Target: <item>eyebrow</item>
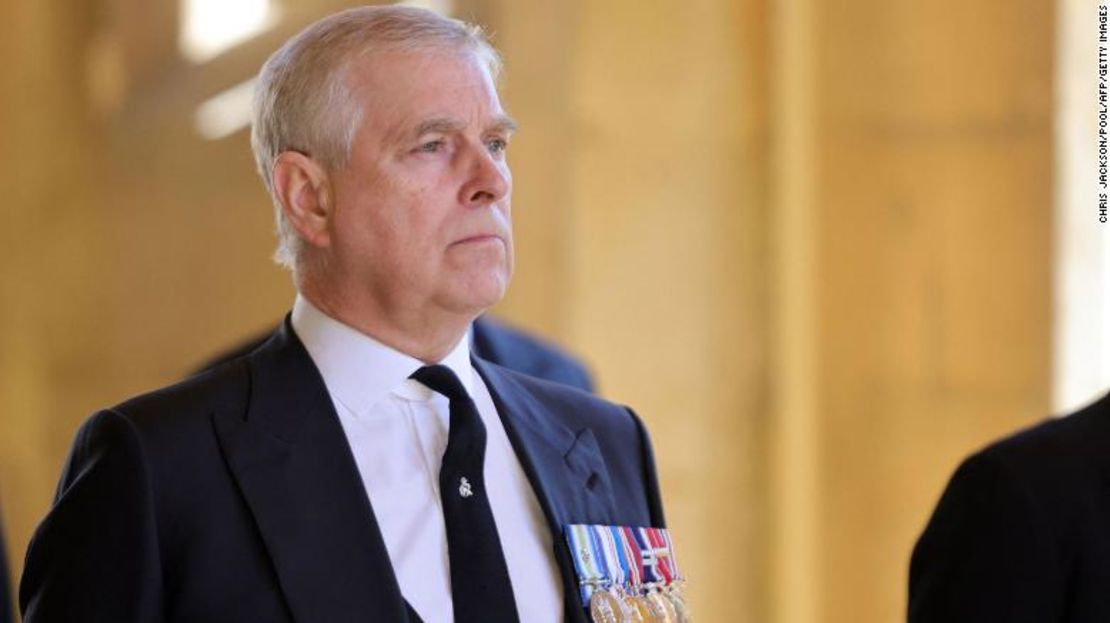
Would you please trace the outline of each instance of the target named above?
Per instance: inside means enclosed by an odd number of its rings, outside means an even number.
[[[446,133],[462,131],[466,126],[461,120],[446,118],[434,118],[423,122],[417,126],[413,135],[419,137],[429,133]],[[485,132],[494,131],[494,132],[513,133],[518,127],[517,122],[507,115],[499,115]]]
[[[492,125],[491,129],[497,131],[507,133],[514,133],[518,128],[518,123],[509,116],[503,114],[498,116],[496,121]]]

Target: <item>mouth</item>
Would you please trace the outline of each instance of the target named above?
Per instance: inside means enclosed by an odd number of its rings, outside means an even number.
[[[496,242],[503,244],[504,242],[501,236],[494,234],[477,234],[479,235],[470,236],[456,241],[452,243],[452,246],[459,245],[482,244],[487,244]]]

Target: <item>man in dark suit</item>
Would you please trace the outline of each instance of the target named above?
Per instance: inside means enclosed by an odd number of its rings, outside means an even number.
[[[1047,421],[995,443],[967,459],[955,473],[914,550],[910,567],[908,620],[912,623],[1004,621],[1008,623],[1073,623],[1110,621],[1110,395],[1072,415]]]
[[[569,549],[561,534],[571,524],[662,527],[663,516],[650,445],[643,425],[629,409],[471,357],[466,328],[504,293],[513,266],[509,208],[511,180],[504,152],[513,128],[494,87],[497,55],[475,29],[424,10],[392,6],[354,9],[323,19],[287,42],[265,65],[258,79],[252,140],[262,176],[276,203],[280,261],[291,268],[298,295],[283,325],[259,349],[185,381],[94,414],[78,431],[54,505],[32,539],[19,594],[27,622],[258,622],[451,621],[473,623],[586,621],[575,560],[584,554]]]

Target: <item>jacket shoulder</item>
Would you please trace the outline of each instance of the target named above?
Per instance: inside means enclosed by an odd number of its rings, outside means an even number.
[[[1110,395],[1070,415],[1049,419],[1019,431],[985,447],[969,459],[993,464],[1034,489],[1045,489],[1046,493],[1061,486],[1067,488],[1070,483],[1085,479],[1110,466],[1110,455],[1105,451],[1110,444]]]
[[[585,428],[620,429],[631,425],[638,419],[629,407],[606,400],[577,387],[532,376],[497,364],[485,363],[510,379],[554,412],[565,418],[568,426],[577,429]],[[626,432],[633,432],[633,428],[628,428]]]
[[[1091,494],[1102,489],[1110,473],[1110,455],[1104,450],[1110,443],[1110,396],[1072,414],[1044,421],[996,441],[965,459],[953,475],[936,511],[940,515],[943,509],[959,510],[960,516],[992,516],[1014,523],[1020,518],[1030,525],[1027,533],[1040,532],[1058,543],[1066,541],[1064,537],[1092,518],[1104,516],[1107,510],[1091,502],[1102,498]]]
[[[605,460],[608,475],[612,480],[618,508],[643,509],[644,513],[640,518],[642,525],[666,527],[651,439],[641,419],[628,407],[613,403],[572,387],[536,378],[484,362],[486,369],[498,375],[542,405],[542,412],[557,420],[560,425],[580,437],[587,434],[595,440],[599,454]]]
[[[149,432],[156,429],[175,429],[182,425],[200,419],[205,420],[215,411],[241,411],[245,408],[250,386],[249,361],[244,357],[229,361],[167,386],[135,396],[108,409],[128,420],[139,432]]]
[[[1108,465],[1105,448],[1110,442],[1110,401],[1106,398],[1073,414],[1039,423],[999,440],[968,457],[954,473],[915,546],[910,563],[909,622],[983,620],[1041,621],[1058,619],[1070,590],[1075,595],[1083,583],[1069,584],[1078,563],[1089,569],[1105,569],[1105,524],[1110,514],[1103,495]],[[1104,595],[1103,583],[1093,582],[1099,586],[1091,594]]]

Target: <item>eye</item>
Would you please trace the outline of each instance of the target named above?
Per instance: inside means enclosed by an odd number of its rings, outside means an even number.
[[[501,138],[495,138],[487,141],[487,147],[491,153],[499,154],[505,152],[508,145],[508,140]]]
[[[424,153],[436,153],[442,149],[444,145],[444,141],[440,138],[435,140],[429,141],[422,143],[417,147],[417,151]]]

